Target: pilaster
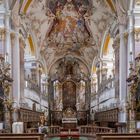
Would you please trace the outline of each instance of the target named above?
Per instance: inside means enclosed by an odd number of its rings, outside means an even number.
[[[121,39],[117,38],[114,40],[113,47],[115,55],[115,96],[118,101],[119,97],[119,52],[120,46],[119,48],[120,44],[119,46],[120,42],[120,40]]]
[[[20,101],[21,103],[24,102],[24,81],[25,83],[24,76],[24,53],[25,43],[22,37],[20,37],[19,40],[19,46],[20,50],[19,48],[20,58]]]

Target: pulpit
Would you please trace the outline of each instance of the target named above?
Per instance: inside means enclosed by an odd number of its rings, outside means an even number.
[[[76,114],[75,110],[74,110],[71,108],[67,108],[63,113],[62,124],[63,128],[67,128],[72,129],[77,127],[77,121]]]

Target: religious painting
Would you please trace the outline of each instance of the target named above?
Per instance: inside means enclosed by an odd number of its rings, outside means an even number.
[[[85,81],[81,80],[79,84],[79,91],[77,97],[77,104],[76,108],[77,106],[77,111],[81,111],[85,110],[85,104],[86,100],[85,93],[86,89],[86,85]]]
[[[73,108],[75,111],[76,107],[76,87],[75,83],[71,81],[68,81],[64,83],[63,86],[63,108],[64,110],[68,108]]]
[[[73,5],[74,5],[76,10],[80,12],[82,15],[85,14],[89,7],[90,5],[91,7],[91,2],[88,0],[47,0],[47,6],[50,10],[51,8],[51,10],[55,15],[57,11],[57,7],[58,8],[62,9],[65,5],[67,3],[73,3]],[[82,9],[80,9],[81,7],[85,7]]]
[[[62,103],[62,88],[58,80],[56,80],[56,82],[55,80],[53,84],[54,94],[54,110],[57,111],[62,111],[63,106]]]

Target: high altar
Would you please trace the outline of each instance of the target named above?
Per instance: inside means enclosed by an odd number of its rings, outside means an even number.
[[[70,127],[74,128],[78,125],[86,125],[87,123],[87,115],[89,112],[90,95],[90,80],[88,76],[88,70],[86,66],[79,60],[75,58],[69,56],[59,60],[52,68],[53,69],[50,74],[49,89],[50,94],[49,99],[51,101],[49,105],[50,105],[50,113],[51,111],[50,117],[50,121],[52,125],[59,125],[65,127]],[[54,73],[54,66],[56,71]]]
[[[67,108],[63,113],[62,124],[63,128],[76,128],[77,127],[77,123],[76,112],[71,108]]]

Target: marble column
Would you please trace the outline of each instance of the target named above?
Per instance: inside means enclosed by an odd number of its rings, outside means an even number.
[[[120,75],[119,73],[120,77],[119,75],[120,79],[120,102],[121,100],[124,104],[126,100],[127,86],[126,82],[127,76],[127,48],[125,42],[124,34],[123,34],[125,30],[126,29],[124,25],[120,25],[120,29],[119,27],[120,31],[120,52],[119,50],[120,54],[120,58],[119,56],[120,60],[119,66],[120,70]]]
[[[12,73],[14,81],[13,82],[13,98],[14,102],[16,102],[18,107],[20,106],[19,102],[20,104],[20,52],[19,37],[19,33],[17,32],[13,34],[12,35],[12,46],[13,50],[12,55],[13,53],[12,58],[12,65],[13,73]]]
[[[133,12],[134,4],[134,0],[130,0],[130,3],[128,13],[128,20],[129,18],[128,27],[128,47],[127,45],[128,51],[127,55],[128,63],[127,61],[128,68],[127,72],[127,76],[128,78],[131,72],[130,67],[131,69],[131,65],[132,63],[135,68],[135,46],[134,31],[134,16]],[[136,126],[136,121],[135,114],[136,112],[133,106],[134,103],[135,105],[135,95],[132,95],[132,93],[129,97],[129,104],[131,104],[130,110],[128,110],[129,112],[128,118],[129,122],[129,132],[135,132]],[[128,95],[130,94],[129,91],[130,90],[128,86]]]
[[[23,103],[24,101],[24,83],[25,85],[24,81],[25,83],[24,76],[24,54],[25,42],[23,38],[21,38],[19,39],[19,43],[20,51],[19,49],[20,57],[20,102]]]
[[[11,47],[10,32],[10,14],[8,2],[9,1],[5,0],[5,6],[6,10],[5,17],[5,58],[8,63],[11,64],[12,59],[11,56]]]
[[[126,6],[125,8],[123,4],[122,6],[122,1],[118,0],[116,0],[116,6],[118,19],[119,25],[119,32],[120,42],[120,46],[119,55],[120,53],[119,60],[119,107],[118,122],[122,124],[122,128],[121,132],[125,132],[127,131],[126,127],[127,129],[127,114],[126,105],[127,99],[126,101],[127,97],[127,85],[126,81],[127,77],[127,43],[125,39],[124,33],[126,32],[127,26],[127,11]],[[126,5],[127,3],[129,1],[126,1]],[[118,130],[120,130],[119,128]]]
[[[134,31],[134,16],[133,12],[134,4],[134,0],[130,0],[130,3],[128,13],[128,20],[129,18],[128,27],[128,48],[127,46],[128,50],[127,56],[128,60],[128,69],[127,76],[129,76],[130,72],[130,64],[133,63],[134,65],[135,61],[135,47],[133,46],[135,46]]]
[[[12,60],[11,59],[11,46],[10,33],[10,29],[9,31],[8,27],[6,27],[6,29],[5,33],[6,31],[5,36],[5,59],[10,65],[11,63]],[[10,18],[6,16],[6,19],[4,20],[10,20],[7,18]]]

